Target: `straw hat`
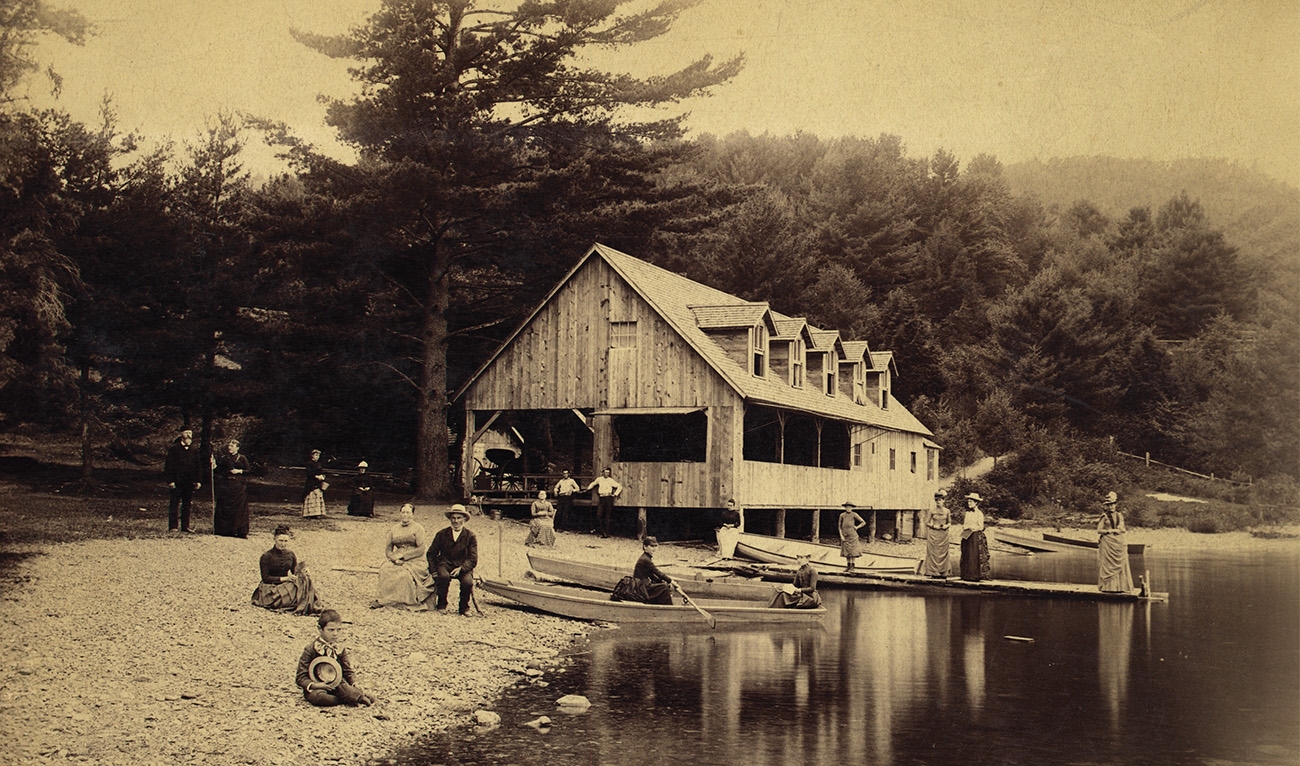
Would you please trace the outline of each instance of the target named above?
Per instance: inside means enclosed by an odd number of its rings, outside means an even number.
[[[972,500],[979,502],[983,502],[983,499],[979,493],[973,492],[965,496],[965,499]]]
[[[460,504],[453,504],[444,514],[449,518],[458,514],[462,516],[468,521],[469,514],[464,505]]]
[[[1103,504],[1110,505],[1116,504],[1118,499],[1117,494],[1113,491],[1110,492],[1108,492],[1103,501],[1102,500]]]
[[[312,682],[323,684],[330,689],[336,688],[343,680],[343,674],[341,666],[335,658],[322,655],[313,659],[309,666],[308,675]]]

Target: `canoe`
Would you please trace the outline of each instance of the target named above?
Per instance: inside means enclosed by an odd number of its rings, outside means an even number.
[[[878,571],[820,575],[818,581],[819,589],[846,589],[875,590],[888,589],[905,591],[959,594],[1001,595],[1115,602],[1168,601],[1168,592],[1145,592],[1139,588],[1119,593],[1101,592],[1095,584],[1087,584],[994,579],[977,581],[966,581],[954,576],[941,579],[913,573],[886,572]],[[749,575],[758,575],[776,582],[790,582],[793,574],[789,568],[763,564],[736,564],[737,571]]]
[[[795,556],[802,552],[810,556],[810,563],[819,573],[840,574],[847,572],[846,566],[838,548],[804,541],[741,532],[736,545],[737,555],[765,563],[792,566],[796,565]],[[915,572],[920,564],[920,560],[910,557],[864,552],[855,563],[855,571],[882,572]]]
[[[770,601],[774,592],[772,585],[763,583],[758,579],[748,579],[730,572],[715,572],[687,571],[669,565],[661,567],[691,598]],[[555,558],[530,552],[527,555],[531,569],[536,573],[590,587],[610,591],[621,578],[632,574],[632,568]]]
[[[1044,541],[1055,542],[1078,547],[1085,548],[1097,549],[1099,545],[1098,540],[1088,540],[1080,539],[1044,532],[1042,534]],[[1139,543],[1127,543],[1127,550],[1130,555],[1140,555],[1144,554],[1145,544]]]
[[[482,579],[481,586],[484,590],[544,612],[580,620],[619,623],[642,623],[696,625],[704,624],[704,618],[689,604],[659,605],[611,601],[608,596],[596,591],[560,585]],[[751,601],[700,599],[695,602],[713,617],[718,624],[744,625],[793,624],[816,623],[826,614],[825,608],[803,609],[769,608]]]

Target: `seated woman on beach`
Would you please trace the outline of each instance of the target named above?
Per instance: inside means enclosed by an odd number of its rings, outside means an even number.
[[[540,490],[537,495],[537,499],[531,505],[531,520],[529,533],[524,542],[524,546],[531,547],[538,545],[555,546],[555,533],[554,526],[555,508],[547,498],[546,490]]]
[[[821,606],[822,601],[817,589],[817,575],[810,563],[810,556],[806,553],[798,553],[795,558],[799,566],[794,574],[792,583],[779,589],[768,606],[774,608],[788,608],[813,609]]]
[[[286,525],[279,525],[274,531],[274,547],[262,554],[259,562],[261,581],[252,595],[252,604],[266,609],[303,615],[318,614],[322,611],[323,605],[313,586],[305,566],[288,547],[292,537],[290,528]]]
[[[414,521],[414,504],[406,503],[399,509],[399,522],[390,528],[385,553],[386,561],[380,565],[378,576],[378,594],[374,606],[397,605],[415,606],[423,603],[433,591],[433,579],[429,571],[426,556],[429,538],[423,526]]]
[[[672,579],[657,568],[653,561],[653,554],[659,549],[656,537],[648,536],[643,541],[643,552],[636,562],[632,575],[621,579],[614,589],[611,600],[664,605],[672,605]]]

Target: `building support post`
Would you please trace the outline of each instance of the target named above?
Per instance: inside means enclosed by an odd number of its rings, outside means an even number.
[[[813,509],[811,519],[811,541],[815,544],[820,542],[819,535],[820,519],[821,509]]]
[[[637,514],[637,539],[643,542],[647,534],[647,511],[645,507],[638,507]]]
[[[786,509],[782,508],[777,510],[776,517],[776,529],[775,536],[779,538],[784,538],[786,535]]]

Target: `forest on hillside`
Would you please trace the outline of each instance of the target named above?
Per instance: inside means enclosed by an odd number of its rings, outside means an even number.
[[[75,16],[15,16],[0,62],[0,418],[5,430],[81,437],[90,481],[96,456],[156,453],[157,435],[191,423],[204,441],[239,435],[251,454],[295,460],[306,444],[392,466],[415,466],[415,492],[447,497],[448,396],[596,241],[895,354],[899,372],[894,394],[937,434],[947,470],[999,455],[996,483],[1004,508],[1046,502],[1077,506],[1115,480],[1115,449],[1254,484],[1270,502],[1295,504],[1300,476],[1300,191],[1223,162],[1194,160],[1174,165],[1098,158],[1004,166],[994,157],[910,156],[904,137],[710,136],[686,141],[679,117],[641,123],[617,119],[622,107],[664,104],[725,84],[743,62],[702,60],[669,77],[637,81],[576,68],[572,55],[586,45],[633,45],[660,35],[676,17],[662,8],[613,25],[613,4],[593,3],[579,20],[561,3],[525,3],[509,18],[475,16],[470,2],[418,4],[393,0],[347,37],[300,39],[321,53],[355,60],[362,95],[330,106],[328,121],[360,154],[353,164],[330,159],[295,137],[293,127],[215,114],[206,132],[178,145],[144,151],[107,106],[98,125],[27,107],[9,95],[31,68],[26,48],[39,34],[79,35]],[[255,184],[241,154],[250,141],[272,139],[292,162],[293,171]],[[11,7],[44,7],[38,0],[14,0]]]

